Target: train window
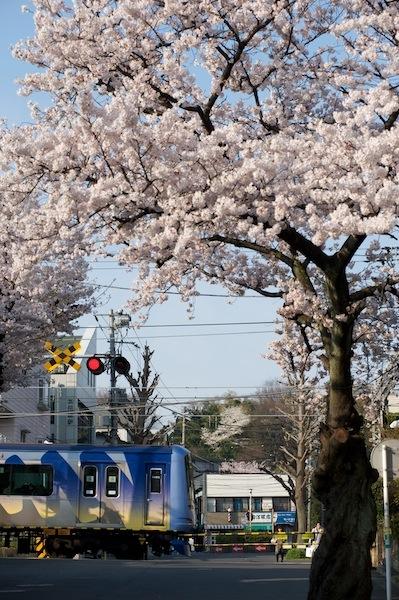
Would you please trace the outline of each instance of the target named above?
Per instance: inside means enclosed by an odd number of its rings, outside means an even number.
[[[94,466],[85,466],[83,473],[83,496],[88,497],[92,497],[96,496],[97,490],[97,468]]]
[[[115,497],[119,495],[119,467],[109,466],[106,469],[106,497]]]
[[[22,464],[14,465],[7,464],[5,465],[0,465],[0,495],[50,496],[53,490],[53,469],[51,465],[26,465]]]
[[[162,469],[155,468],[151,468],[153,469],[150,469],[150,493],[161,493],[162,489],[162,482],[161,484],[162,478]]]

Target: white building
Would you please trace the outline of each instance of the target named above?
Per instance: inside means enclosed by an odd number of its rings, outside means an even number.
[[[86,368],[86,357],[96,354],[96,328],[87,328],[82,335],[57,340],[57,346],[67,347],[75,342],[79,341],[81,345],[80,349],[76,354],[76,362],[81,366],[77,372],[72,366],[64,364],[51,373],[48,394],[48,401],[50,413],[50,439],[55,442],[72,444],[79,443],[95,443],[94,411],[96,404],[96,377]]]
[[[388,396],[387,401],[387,412],[390,413],[399,414],[399,395],[398,390],[395,390]]]
[[[201,523],[205,529],[221,530],[226,529],[246,529],[251,521],[252,531],[260,530],[272,531],[276,525],[291,529],[295,523],[295,508],[289,497],[287,490],[273,476],[264,474],[229,474],[207,473],[203,475],[202,489],[196,492],[197,505]],[[281,475],[282,481],[287,481],[289,477]]]
[[[27,388],[17,387],[2,394],[0,400],[0,441],[11,443],[40,443],[51,441],[58,443],[95,443],[93,410],[96,405],[96,396],[95,377],[87,370],[85,356],[96,354],[96,329],[90,328],[85,330],[81,336],[59,339],[55,342],[57,346],[66,347],[76,341],[80,341],[81,347],[75,360],[81,365],[79,372],[64,363],[48,376],[43,367],[43,376],[35,380]]]
[[[42,443],[50,436],[50,417],[48,413],[47,395],[48,387],[47,383],[44,377],[32,381],[31,385],[25,388],[17,387],[2,394],[0,400],[0,441],[11,443]]]

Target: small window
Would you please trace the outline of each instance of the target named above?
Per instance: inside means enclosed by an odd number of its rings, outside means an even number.
[[[42,405],[44,404],[45,400],[45,382],[44,380],[40,378],[38,381],[38,403]]]
[[[245,512],[247,511],[249,507],[249,503],[248,498],[244,497],[235,497],[237,498],[233,498],[233,511],[236,512]]]
[[[55,422],[55,398],[52,396],[51,395],[49,399],[50,411],[50,424],[54,424]]]
[[[290,511],[290,499],[287,497],[281,497],[277,498],[273,498],[273,510],[276,512],[283,512]]]
[[[252,501],[252,510],[255,512],[261,512],[262,510],[262,498],[253,498]]]
[[[216,498],[207,498],[207,512],[214,513],[216,512]]]
[[[161,483],[162,477],[162,470],[160,469],[150,469],[150,493],[161,493],[161,489],[162,485]]]
[[[88,497],[92,497],[96,496],[97,488],[97,468],[94,466],[85,466],[83,474],[83,496]]]
[[[229,508],[233,510],[233,498],[229,497],[225,497],[223,498],[217,498],[216,501],[216,512],[226,512]]]
[[[20,441],[21,443],[25,443],[28,441],[27,438],[29,434],[32,432],[28,429],[22,429],[20,432]]]
[[[20,464],[16,465],[4,464],[0,466],[0,495],[48,496],[51,495],[53,490],[53,469],[51,465],[28,465]]]
[[[117,497],[119,494],[119,467],[110,466],[106,468],[106,497]]]

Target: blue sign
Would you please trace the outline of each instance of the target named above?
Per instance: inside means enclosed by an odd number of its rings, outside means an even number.
[[[296,512],[294,511],[288,511],[286,512],[276,512],[275,515],[275,524],[279,525],[277,524],[283,525],[283,524],[295,526],[296,516]]]

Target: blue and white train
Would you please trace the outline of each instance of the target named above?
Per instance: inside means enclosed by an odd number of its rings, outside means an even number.
[[[194,497],[191,474],[190,454],[185,448],[178,446],[115,446],[21,445],[1,444],[0,449],[0,533],[20,531],[35,532],[43,537],[48,554],[69,556],[90,550],[94,553],[103,550],[121,557],[141,557],[146,543],[163,534],[174,535],[193,532],[195,528]]]

